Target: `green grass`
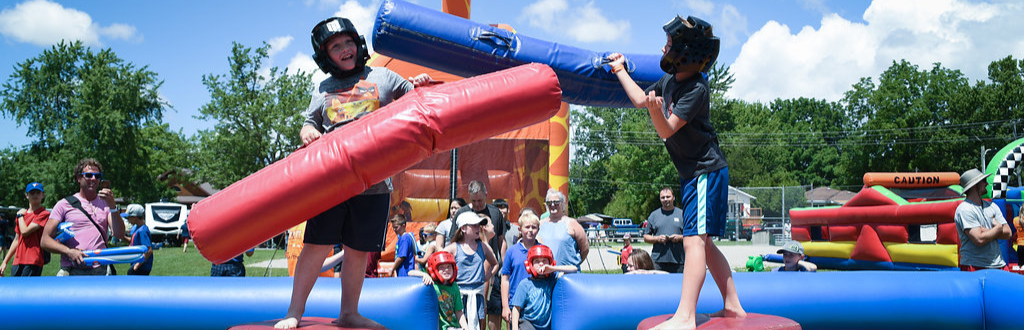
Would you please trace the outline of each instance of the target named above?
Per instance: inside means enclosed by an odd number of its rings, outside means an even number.
[[[154,251],[154,264],[150,276],[209,276],[212,263],[201,256],[194,245],[190,245],[187,252],[182,252],[181,247],[168,246]],[[268,260],[272,258],[281,259],[285,257],[284,249],[275,250],[267,249],[260,249],[255,251],[254,256],[245,258],[246,265]],[[268,272],[266,267],[252,267],[246,266],[246,275],[252,277],[275,276],[289,276],[286,268],[271,268]],[[55,276],[60,266],[60,255],[53,253],[51,262],[44,266],[42,276]],[[129,264],[115,264],[118,275],[126,275]],[[8,264],[8,269],[4,275],[9,276],[12,266]]]

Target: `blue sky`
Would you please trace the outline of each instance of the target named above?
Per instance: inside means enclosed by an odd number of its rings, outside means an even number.
[[[507,23],[524,35],[592,50],[658,54],[665,41],[661,26],[676,14],[701,17],[713,24],[724,45],[718,61],[731,66],[737,80],[728,97],[765,102],[778,98],[808,97],[836,100],[861,77],[874,77],[901,57],[926,68],[935,62],[964,71],[972,81],[985,79],[989,62],[1009,55],[1024,58],[1024,24],[1020,19],[1024,5],[1017,1],[939,0],[689,0],[628,2],[608,0],[524,0],[510,1],[474,0],[470,19],[482,23]],[[202,74],[226,74],[232,41],[256,48],[265,40],[274,47],[268,65],[319,72],[310,58],[309,30],[317,22],[329,16],[348,16],[365,35],[381,1],[358,0],[228,1],[94,1],[32,0],[0,3],[0,79],[7,82],[14,65],[36,56],[61,40],[81,40],[93,49],[110,48],[121,58],[154,71],[165,82],[159,92],[173,108],[165,112],[164,121],[189,136],[213,125],[193,118],[210,99],[201,81]],[[21,146],[30,142],[25,129],[8,117],[0,116],[0,147]],[[442,0],[416,0],[422,6],[440,10]]]

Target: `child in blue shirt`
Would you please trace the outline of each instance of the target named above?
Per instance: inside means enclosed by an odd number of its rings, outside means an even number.
[[[520,228],[521,239],[518,244],[512,245],[508,248],[500,271],[501,277],[501,282],[502,316],[505,320],[510,322],[512,314],[510,306],[511,298],[514,296],[521,281],[529,276],[526,270],[525,264],[529,249],[537,244],[536,236],[539,231],[540,221],[538,217],[532,213],[523,213],[518,220]]]
[[[513,330],[547,330],[551,329],[551,309],[553,289],[558,278],[565,272],[576,272],[576,267],[571,265],[559,266],[554,265],[554,257],[549,247],[542,245],[535,245],[529,249],[526,262],[522,265],[530,276],[520,282],[510,303],[514,308],[511,313],[510,323]]]
[[[129,231],[130,237],[125,240],[130,241],[130,246],[145,246],[149,248],[145,255],[144,261],[132,264],[128,271],[127,275],[149,275],[152,269],[153,259],[151,236],[148,226],[145,225],[145,211],[143,206],[139,204],[131,204],[127,206],[126,211],[122,216],[132,225]]]
[[[391,272],[391,276],[409,276],[409,271],[417,269],[415,258],[416,250],[415,239],[412,235],[406,231],[406,225],[407,221],[404,215],[400,214],[396,214],[390,220],[392,228],[398,238],[396,244],[394,265]]]

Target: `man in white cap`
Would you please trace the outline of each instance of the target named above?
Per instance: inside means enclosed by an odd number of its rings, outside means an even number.
[[[772,272],[816,272],[817,266],[810,262],[804,261],[805,254],[802,244],[797,241],[789,241],[780,249],[776,252],[783,255],[783,260],[784,266],[773,269]]]
[[[981,198],[987,191],[987,184],[980,184],[989,176],[976,169],[971,169],[962,174],[960,178],[960,184],[963,188],[963,194],[967,198],[957,207],[954,219],[957,227],[960,244],[960,253],[959,266],[962,271],[974,271],[984,269],[1006,269],[1006,264],[1001,255],[1001,251],[998,243],[998,239],[1010,239],[1011,232],[998,206],[990,201],[986,201]]]

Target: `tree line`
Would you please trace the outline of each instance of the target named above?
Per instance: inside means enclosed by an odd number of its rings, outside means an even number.
[[[7,205],[25,205],[24,186],[36,180],[45,184],[47,195],[43,205],[53,205],[59,199],[79,191],[72,177],[75,164],[82,158],[95,158],[104,165],[104,177],[111,181],[115,194],[127,203],[144,203],[177,196],[173,183],[206,182],[222,188],[284,157],[299,146],[298,132],[312,87],[311,74],[282,71],[275,67],[261,75],[262,61],[268,58],[268,43],[253,49],[234,42],[225,74],[210,73],[201,78],[210,94],[210,101],[201,107],[198,118],[215,122],[214,127],[191,136],[172,130],[162,119],[165,112],[174,109],[158,94],[163,82],[155,72],[125,61],[109,49],[93,50],[76,41],[58,43],[37,56],[15,64],[15,71],[6,79],[0,92],[0,112],[27,128],[31,144],[0,149],[0,204]]]

